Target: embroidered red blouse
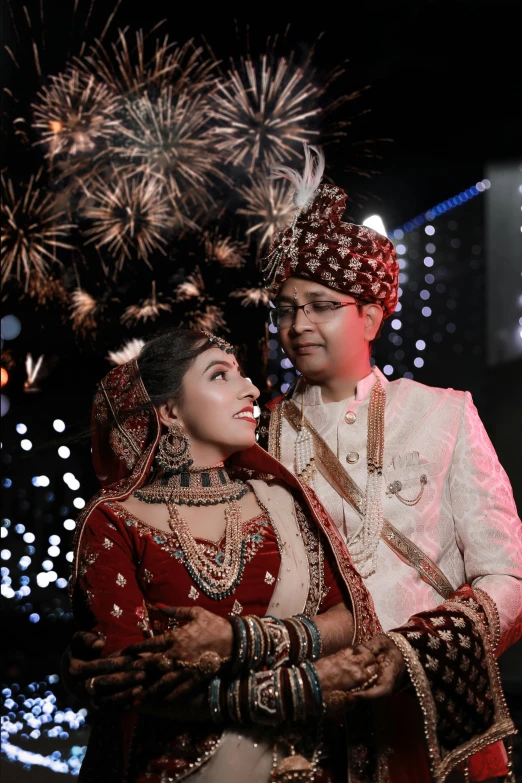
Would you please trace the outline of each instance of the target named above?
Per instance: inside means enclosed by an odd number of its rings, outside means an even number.
[[[264,512],[243,523],[244,537],[247,543],[245,569],[240,583],[229,598],[217,600],[207,597],[195,584],[184,565],[184,556],[175,534],[162,531],[143,522],[116,502],[107,501],[96,508],[90,516],[83,535],[83,544],[80,560],[78,587],[83,595],[85,614],[83,618],[78,617],[82,625],[90,630],[102,632],[107,638],[104,654],[108,654],[165,629],[148,616],[147,605],[159,602],[174,606],[197,605],[222,616],[230,614],[253,614],[262,616],[266,613],[275,585],[280,565],[280,556],[276,532]],[[305,613],[312,615],[325,611],[343,601],[341,583],[313,528],[301,510],[296,508],[310,564],[314,569]],[[217,543],[197,538],[207,554],[219,560],[223,555],[224,539]]]

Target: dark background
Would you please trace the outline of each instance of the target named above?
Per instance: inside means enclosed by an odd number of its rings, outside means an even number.
[[[147,28],[166,17],[165,29],[175,39],[205,39],[220,59],[263,51],[268,37],[279,35],[278,52],[315,50],[314,62],[320,76],[348,58],[345,74],[333,85],[338,94],[372,86],[347,107],[347,115],[354,118],[345,140],[326,146],[329,176],[350,195],[349,216],[359,223],[371,213],[379,213],[388,231],[483,179],[490,164],[520,161],[522,86],[520,62],[520,2],[452,1],[279,5],[244,3],[240,5],[176,4],[150,0],[143,4],[122,2],[117,13],[116,24]],[[12,406],[3,421],[4,472],[13,482],[4,492],[5,515],[15,523],[31,524],[39,542],[61,528],[61,517],[74,516],[73,494],[60,481],[65,464],[55,455],[58,442],[68,442],[72,455],[66,466],[81,482],[81,494],[86,500],[96,488],[89,462],[89,445],[77,437],[86,425],[94,384],[109,368],[103,350],[95,354],[71,348],[71,342],[54,331],[52,348],[58,362],[38,393],[23,394],[23,357],[35,342],[40,345],[46,314],[24,306],[18,310],[12,296],[3,310],[22,319],[22,334],[8,346],[18,360],[6,390]],[[471,389],[489,433],[515,487],[518,502],[522,501],[519,455],[521,361],[489,367],[485,355],[487,291],[483,255],[474,280],[479,290],[479,306],[462,298],[460,309],[464,323],[474,312],[482,326],[462,355],[456,356],[445,342],[414,378],[432,385]],[[31,611],[39,612],[40,622],[30,625],[21,601],[3,601],[5,667],[3,679],[8,686],[16,682],[27,696],[27,685],[58,671],[58,658],[73,629],[63,589],[34,590]],[[49,72],[63,68],[63,47],[81,37],[82,31],[70,31],[71,2],[45,3]],[[515,650],[506,656],[503,669],[508,699],[517,717],[521,710],[520,659]],[[15,114],[11,101],[4,101],[3,166],[32,167],[6,129]],[[454,213],[470,242],[474,230],[485,236],[482,196]],[[16,744],[47,754],[61,746],[65,758],[71,744],[85,745],[86,733],[58,739],[11,740]],[[2,82],[13,89],[21,103],[32,100],[37,84],[21,80],[2,52]],[[5,780],[54,780],[57,774],[34,766],[24,771],[19,763],[4,765]],[[34,447],[24,455],[14,425],[25,421]],[[2,6],[2,43],[15,46],[6,2]],[[45,472],[51,480],[52,500],[48,500],[46,490],[31,486],[31,477]],[[465,287],[467,266],[458,269],[459,257],[447,266]],[[381,367],[388,358],[387,333],[375,353]],[[355,164],[378,172],[367,178],[344,171]],[[51,428],[55,416],[67,422],[66,432],[60,437]],[[107,16],[107,6],[94,8],[92,29]],[[61,705],[68,702],[59,684],[52,687]],[[359,152],[366,148],[376,156],[368,160]],[[38,3],[27,3],[30,10],[38,16]],[[64,560],[59,576],[66,576]]]

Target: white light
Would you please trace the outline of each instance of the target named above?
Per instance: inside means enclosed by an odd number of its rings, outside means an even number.
[[[19,562],[22,567],[26,568],[30,565],[32,561],[30,557],[26,555],[21,557]]]
[[[70,455],[70,450],[68,447],[64,446],[60,446],[58,449],[58,454],[61,458],[65,459],[69,457]]]
[[[49,582],[54,581],[56,581],[57,577],[57,573],[54,571],[52,570],[48,572],[47,575]]]
[[[422,357],[416,357],[414,360],[414,364],[415,366],[420,368],[421,367],[424,365],[424,361]]]
[[[60,553],[60,551],[59,547],[55,546],[50,546],[48,549],[48,553],[50,557],[58,557]]]
[[[54,546],[58,546],[61,542],[61,540],[60,536],[56,535],[51,535],[48,540],[50,544]]]
[[[2,584],[0,589],[2,594],[5,598],[10,599],[14,597],[15,593],[15,592],[11,587],[6,584]]]
[[[28,543],[29,544],[33,543],[35,540],[35,536],[32,532],[28,532],[24,534],[23,538],[24,542]]]
[[[424,340],[418,340],[416,343],[416,348],[419,350],[424,350],[426,346],[426,344]]]
[[[391,323],[392,328],[395,330],[399,330],[402,326],[402,322],[398,319],[393,319]]]
[[[11,554],[10,550],[6,549],[2,549],[0,553],[0,558],[3,560],[9,560],[11,556]]]
[[[65,424],[61,419],[57,419],[53,421],[53,426],[54,430],[61,433],[65,430]]]
[[[381,216],[375,214],[369,217],[363,221],[363,225],[368,227],[379,233],[384,236],[388,236],[387,235]]]
[[[38,486],[41,487],[45,487],[49,486],[50,481],[48,477],[44,475],[38,477]]]
[[[432,314],[432,311],[430,307],[426,306],[427,307],[423,307],[421,312],[423,316],[428,317]]]
[[[69,489],[73,491],[77,491],[80,487],[80,482],[76,479],[71,479],[68,485]]]
[[[46,560],[42,562],[42,567],[45,571],[49,571],[53,568],[53,564],[52,561],[48,560]]]
[[[78,497],[73,500],[73,504],[76,508],[81,509],[85,506],[85,501],[82,497]]]
[[[2,527],[1,530],[1,538],[3,538],[7,537],[8,533],[7,529],[4,527]]]
[[[424,265],[427,267],[432,267],[434,263],[433,258],[429,256],[428,256],[424,258]]]
[[[43,588],[47,587],[49,583],[48,574],[43,572],[42,572],[38,574],[37,575],[36,579],[38,586]]]
[[[68,562],[73,562],[74,556],[73,552],[71,551],[67,553],[65,557]]]
[[[63,476],[63,481],[67,484],[72,480],[76,479],[75,478],[74,474],[70,472],[66,472]]]
[[[396,246],[396,251],[397,255],[401,256],[405,254],[407,250],[407,249],[404,244],[400,244]]]
[[[435,231],[435,228],[431,225],[427,225],[424,230],[425,230],[425,233],[430,236],[434,235]]]
[[[482,183],[485,189],[489,189],[491,187],[491,183],[488,179],[484,179],[483,178]]]
[[[16,432],[21,435],[23,435],[27,433],[27,427],[24,423],[20,423],[16,425]]]
[[[66,530],[70,530],[71,531],[75,529],[76,525],[75,521],[71,519],[68,519],[64,521],[63,525]]]
[[[32,447],[32,442],[28,439],[23,439],[20,444],[22,449],[26,451],[29,451]]]
[[[389,364],[384,366],[383,371],[385,375],[390,375],[394,372],[394,368],[390,365]]]

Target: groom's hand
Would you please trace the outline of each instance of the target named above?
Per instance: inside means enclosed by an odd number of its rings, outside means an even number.
[[[378,634],[369,641],[354,648],[354,652],[365,650],[374,655],[377,665],[378,677],[371,686],[354,694],[357,699],[372,700],[388,696],[404,687],[408,682],[408,674],[402,654],[398,647],[384,634]]]

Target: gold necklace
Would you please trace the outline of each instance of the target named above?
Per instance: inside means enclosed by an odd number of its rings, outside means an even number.
[[[246,543],[243,538],[242,531],[242,515],[241,508],[235,500],[225,507],[225,543],[223,555],[219,563],[216,556],[209,556],[205,554],[204,547],[198,544],[191,532],[186,521],[179,512],[174,503],[167,501],[167,507],[169,514],[169,526],[177,538],[181,549],[184,555],[184,565],[196,585],[211,599],[220,600],[232,594],[240,582],[244,571],[246,551]]]
[[[151,483],[137,489],[132,493],[139,499],[148,503],[174,503],[179,505],[198,506],[206,506],[237,501],[247,493],[248,489],[244,482],[231,480],[222,462],[217,465],[205,467],[192,467],[178,474],[170,475],[164,473]]]

